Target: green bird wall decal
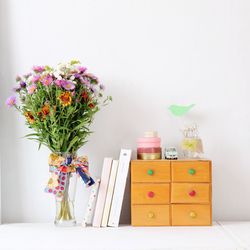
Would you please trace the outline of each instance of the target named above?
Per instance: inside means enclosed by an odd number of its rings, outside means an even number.
[[[195,105],[196,104],[192,104],[187,106],[175,105],[168,106],[170,107],[168,108],[173,115],[176,116],[182,116],[189,112]]]

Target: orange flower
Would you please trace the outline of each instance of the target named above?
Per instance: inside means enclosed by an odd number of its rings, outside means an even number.
[[[50,108],[49,104],[46,103],[42,108],[42,112],[44,117],[46,117],[50,112]]]
[[[58,98],[62,106],[63,104],[64,108],[66,106],[71,105],[72,100],[71,93],[67,91],[68,92],[63,92]]]
[[[33,124],[35,121],[34,117],[31,112],[27,111],[29,112],[25,112],[24,114],[27,120],[30,124]]]
[[[91,109],[95,107],[96,106],[92,103],[89,103],[88,107],[89,105],[89,109],[90,107]]]

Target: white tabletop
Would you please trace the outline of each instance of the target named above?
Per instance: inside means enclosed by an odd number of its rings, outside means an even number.
[[[230,230],[233,228],[240,234],[242,233],[239,228],[243,225],[243,231],[244,237],[250,236],[250,222],[247,224],[225,222],[214,222],[214,225],[210,227],[141,227],[121,226],[118,228],[92,228],[94,227],[83,228],[79,226],[68,228],[60,228],[56,227],[52,224],[8,224],[0,225],[0,249],[3,250],[54,250],[77,250],[81,249],[98,250],[141,250],[190,249],[235,249],[248,249],[246,243],[242,243],[238,236],[234,236]],[[249,243],[250,238],[247,239]]]

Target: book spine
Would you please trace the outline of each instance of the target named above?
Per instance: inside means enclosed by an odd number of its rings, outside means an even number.
[[[120,153],[118,170],[117,175],[113,197],[110,214],[108,222],[108,226],[117,227],[119,224],[120,217],[122,205],[124,194],[126,183],[129,167],[131,156],[131,150],[123,149],[122,149]]]
[[[102,227],[106,227],[108,222],[109,215],[112,201],[114,189],[116,178],[118,166],[118,160],[113,160],[112,166],[108,188],[107,195],[104,208],[103,216],[101,225]]]
[[[95,211],[93,222],[93,226],[96,227],[100,227],[101,225],[102,218],[105,202],[107,191],[108,185],[111,169],[112,162],[112,158],[104,158],[104,161],[102,171],[101,179],[98,196],[97,199]]]

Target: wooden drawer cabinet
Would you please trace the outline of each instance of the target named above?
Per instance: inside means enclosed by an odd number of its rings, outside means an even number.
[[[170,225],[170,205],[132,205],[132,215],[133,213],[132,220],[132,225],[135,226],[161,226]]]
[[[211,199],[212,188],[211,185],[211,161],[205,160],[177,160],[173,161],[163,160],[136,160],[131,162],[131,208],[132,212],[131,217],[133,226],[166,226],[171,225],[175,226],[182,225],[192,226],[199,225],[211,225],[212,220]]]

